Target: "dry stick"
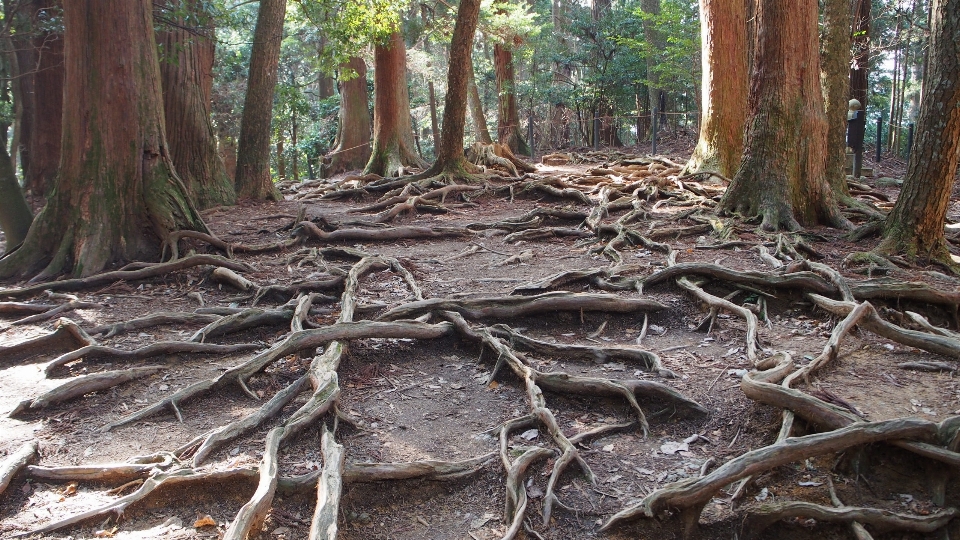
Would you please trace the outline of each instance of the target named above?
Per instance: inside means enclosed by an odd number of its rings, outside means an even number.
[[[34,440],[24,444],[15,452],[8,456],[0,466],[0,495],[2,495],[18,472],[26,466],[30,461],[36,457],[38,448],[38,441]]]
[[[106,339],[125,332],[164,325],[198,323],[210,323],[218,320],[222,317],[218,315],[186,312],[157,312],[143,317],[117,323],[97,326],[88,330],[88,334],[95,335],[103,334]]]
[[[12,417],[24,411],[39,409],[54,404],[59,403],[94,392],[114,387],[127,382],[148,376],[163,370],[164,366],[155,365],[102,372],[75,377],[49,390],[33,400],[24,400],[8,415]]]
[[[0,297],[17,298],[29,296],[45,290],[62,291],[77,291],[113,283],[117,281],[129,281],[147,279],[198,266],[220,266],[241,272],[250,272],[254,269],[246,264],[211,255],[195,255],[170,262],[153,264],[149,266],[135,270],[120,270],[98,274],[84,278],[71,279],[39,284],[17,289],[0,290]]]
[[[337,443],[332,432],[324,425],[322,429],[321,448],[323,455],[323,465],[321,477],[317,485],[317,503],[311,524],[309,536],[309,540],[337,540],[337,520],[342,490],[344,461],[345,457],[343,446]]]
[[[924,420],[908,418],[874,422],[863,422],[825,433],[790,438],[772,445],[748,452],[726,463],[706,476],[672,483],[651,493],[639,503],[618,512],[603,525],[600,531],[606,531],[623,522],[641,517],[652,517],[669,508],[677,508],[685,511],[684,517],[688,528],[696,525],[700,513],[704,505],[725,486],[744,477],[754,475],[796,461],[825,454],[834,453],[855,446],[888,440],[917,438],[934,439],[938,431],[937,424]]]
[[[859,521],[853,521],[849,523],[851,531],[857,540],[874,540],[872,536]],[[837,495],[836,490],[831,475],[827,474],[827,480],[831,501],[835,508],[843,508],[844,505]]]
[[[677,278],[677,284],[681,287],[691,292],[698,298],[712,307],[715,306],[729,311],[738,315],[745,320],[747,326],[746,335],[746,353],[748,361],[753,365],[756,366],[758,362],[757,355],[757,318],[755,314],[749,310],[724,299],[708,293],[685,277]]]
[[[258,349],[263,347],[257,344],[245,344],[225,345],[171,341],[161,341],[135,350],[129,351],[98,345],[89,345],[62,355],[48,363],[44,370],[46,375],[50,376],[56,369],[66,364],[82,358],[114,358],[128,360],[139,360],[162,355],[191,353],[206,354],[228,354],[238,352],[244,352]]]
[[[410,319],[432,311],[454,311],[470,319],[493,318],[510,318],[542,313],[561,311],[601,311],[623,313],[658,311],[666,307],[653,300],[641,298],[631,298],[608,294],[574,293],[558,291],[534,296],[509,296],[460,299],[439,298],[412,302],[394,308],[380,316],[379,320]]]
[[[556,455],[555,450],[538,447],[528,450],[513,462],[508,469],[506,484],[507,495],[504,516],[505,520],[509,520],[511,524],[509,528],[501,540],[513,540],[520,529],[525,517],[528,500],[524,483],[524,477],[528,468],[536,462]]]
[[[898,513],[874,508],[854,507],[835,508],[802,501],[787,501],[762,505],[747,514],[742,527],[746,539],[752,538],[777,521],[798,517],[811,518],[822,522],[855,524],[864,523],[872,526],[880,532],[892,530],[899,530],[926,533],[931,533],[943,527],[960,514],[956,508],[949,508],[925,516],[921,515]]]
[[[71,351],[78,345],[82,347],[96,345],[97,342],[75,323],[68,319],[60,318],[54,331],[37,337],[28,339],[11,345],[0,346],[0,364],[11,364],[35,356],[43,354],[52,349],[57,350],[64,348]]]
[[[246,540],[250,537],[258,535],[272,503],[278,480],[278,462],[279,446],[285,430],[281,425],[272,429],[266,437],[265,449],[259,469],[260,477],[257,489],[252,497],[240,510],[224,534],[223,540]]]

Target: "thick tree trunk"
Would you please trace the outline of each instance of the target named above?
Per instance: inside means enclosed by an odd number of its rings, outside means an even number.
[[[211,88],[215,44],[208,26],[210,16],[201,12],[199,0],[187,0],[185,7],[193,14],[192,21],[180,21],[181,25],[165,27],[157,36],[164,57],[160,63],[164,102],[165,126],[170,156],[180,177],[200,209],[234,204],[236,199],[233,183],[217,151],[217,141],[211,118]],[[179,8],[179,1],[172,0],[170,8]],[[199,23],[199,29],[187,27]]]
[[[801,225],[828,224],[840,226],[849,225],[840,214],[835,198],[825,179],[826,125],[821,88],[818,39],[818,7],[816,3],[787,0],[759,0],[757,9],[758,27],[757,61],[750,90],[750,119],[741,166],[719,205],[722,212],[741,214],[747,217],[760,216],[764,230],[799,229]]]
[[[826,105],[827,133],[825,175],[838,200],[852,203],[844,169],[846,160],[846,137],[848,102],[850,93],[850,53],[851,41],[849,29],[851,25],[851,14],[848,0],[824,0],[824,25],[821,60],[822,64],[824,100]]]
[[[517,104],[516,91],[515,72],[511,44],[496,43],[494,47],[494,64],[498,97],[498,143],[507,146],[515,153],[530,154],[529,148],[522,135]]]
[[[474,38],[479,18],[480,0],[461,0],[458,10],[450,48],[447,88],[444,111],[440,151],[434,164],[422,176],[441,174],[453,176],[462,176],[473,172],[477,169],[466,160],[463,149],[468,82],[472,64],[471,59]]]
[[[62,114],[64,98],[64,74],[63,37],[59,34],[47,32],[39,32],[33,39],[37,57],[36,71],[34,75],[34,89],[33,130],[29,142],[29,164],[25,176],[25,188],[35,196],[45,196],[52,187],[59,167],[62,126]],[[38,22],[42,19],[46,20],[60,15],[60,0],[34,0],[28,8],[35,27],[39,27]]]
[[[79,277],[94,274],[110,264],[158,256],[160,242],[172,231],[183,228],[207,231],[171,161],[164,135],[160,73],[150,0],[72,0],[64,4],[65,81],[61,171],[46,206],[36,218],[21,247],[0,261],[0,277],[31,275],[42,269],[37,278],[48,278],[65,271]]]
[[[472,67],[469,73],[468,92],[468,105],[474,126],[477,141],[483,144],[492,144],[492,139],[487,125],[482,103]]]
[[[373,141],[370,158],[364,170],[364,174],[373,173],[383,176],[396,176],[402,167],[426,168],[426,163],[416,154],[411,123],[406,71],[406,49],[401,32],[397,31],[392,34],[386,44],[378,44],[375,48],[374,90],[375,94]]]
[[[272,181],[270,173],[270,141],[273,101],[278,75],[278,66],[286,5],[286,0],[261,0],[251,53],[247,90],[244,103],[238,147],[236,189],[238,197],[259,200],[267,199],[280,200],[280,195]]]
[[[340,95],[341,99],[338,131],[335,145],[322,169],[325,178],[350,170],[363,168],[369,160],[371,153],[370,143],[371,129],[371,121],[368,103],[367,70],[364,60],[359,57],[352,57],[340,71],[349,71],[356,75],[353,78],[340,83]]]
[[[931,0],[931,25],[928,69],[923,79],[925,98],[922,102],[917,125],[917,136],[908,165],[907,175],[899,197],[885,224],[883,240],[878,248],[881,253],[903,255],[911,259],[951,261],[944,238],[944,223],[960,155],[960,17],[960,0]]]
[[[871,0],[853,0],[855,9],[852,25],[848,23],[847,28],[852,28],[852,44],[854,53],[853,62],[849,64],[849,99],[858,99],[862,106],[861,110],[866,111],[868,95],[868,73],[870,52]],[[849,53],[845,52],[843,57],[847,57]]]
[[[744,131],[747,114],[748,74],[747,31],[747,0],[733,0],[726,2],[715,0],[700,0],[701,33],[702,43],[701,54],[702,58],[701,123],[698,143],[687,165],[687,172],[711,171],[719,173],[729,178],[733,176],[739,166],[743,148]]]

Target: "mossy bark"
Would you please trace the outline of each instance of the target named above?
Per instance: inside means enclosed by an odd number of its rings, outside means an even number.
[[[484,144],[492,144],[492,139],[487,125],[482,103],[479,93],[472,67],[469,73],[468,90],[468,103],[471,116],[475,131],[475,135],[477,142]]]
[[[517,102],[515,72],[511,44],[496,43],[494,47],[494,61],[496,84],[498,96],[498,142],[510,148],[512,152],[530,155],[528,143],[522,138]]]
[[[286,0],[261,0],[251,53],[247,91],[245,96],[238,147],[236,185],[237,197],[256,200],[280,200],[280,193],[273,184],[270,172],[270,141],[274,94],[278,78],[278,67],[286,6]]]
[[[924,81],[924,96],[917,124],[917,135],[900,195],[884,226],[884,237],[877,250],[882,254],[894,254],[921,261],[951,262],[944,237],[944,223],[956,174],[960,152],[960,18],[955,14],[960,13],[960,0],[933,0],[931,7],[931,31],[928,68]]]
[[[373,173],[383,176],[397,176],[402,167],[413,167],[424,168],[428,165],[416,153],[410,116],[409,97],[407,85],[406,49],[402,34],[398,30],[391,35],[386,43],[376,45],[374,53],[375,59],[374,86],[375,97],[373,139],[370,157],[364,170],[365,174]]]
[[[180,25],[167,26],[157,34],[163,56],[160,63],[164,102],[165,124],[170,156],[180,176],[199,209],[235,204],[236,198],[233,183],[217,151],[217,142],[210,114],[211,103],[212,73],[215,45],[210,27],[210,15],[203,13],[199,0],[183,0],[193,15],[189,21],[179,21]],[[179,4],[181,0],[170,0],[170,4]]]
[[[757,9],[758,27],[757,62],[752,77],[749,101],[751,116],[748,126],[741,165],[720,203],[720,212],[762,218],[761,227],[765,230],[796,230],[803,226],[822,224],[850,226],[841,214],[833,194],[825,179],[826,125],[820,81],[817,4],[813,3],[796,3],[789,0],[760,0]]]
[[[207,231],[171,161],[164,134],[159,63],[153,29],[152,2],[148,0],[74,0],[64,4],[65,78],[65,99],[60,173],[45,207],[36,218],[20,248],[0,260],[0,277],[32,276],[42,280],[65,272],[77,276],[92,275],[112,264],[158,256],[161,241],[171,231],[184,228]]]
[[[367,70],[365,61],[359,57],[353,57],[341,68],[341,72],[349,70],[354,78],[340,82],[340,99],[339,124],[335,145],[323,167],[323,176],[328,177],[350,170],[363,168],[369,160],[371,153],[371,120],[368,103]]]
[[[838,199],[852,202],[844,171],[846,158],[846,137],[848,102],[850,90],[849,70],[851,38],[850,34],[851,22],[851,14],[848,0],[825,0],[823,12],[824,26],[821,58],[823,73],[823,91],[828,125],[827,134],[825,174],[828,182]]]

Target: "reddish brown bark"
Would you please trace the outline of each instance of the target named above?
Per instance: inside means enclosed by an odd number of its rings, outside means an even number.
[[[270,173],[270,142],[273,101],[278,75],[278,67],[286,4],[286,0],[261,0],[251,54],[247,91],[245,97],[238,148],[236,187],[238,197],[259,200],[269,199],[279,200],[280,196],[272,181]]]
[[[903,255],[912,259],[950,261],[944,238],[944,223],[960,155],[960,19],[956,15],[960,10],[960,0],[932,0],[931,5],[931,27],[928,68],[924,80],[924,95],[917,124],[917,135],[908,166],[907,175],[900,195],[885,224],[884,239],[878,249],[882,253]]]
[[[42,269],[37,278],[48,278],[65,271],[83,277],[100,271],[109,264],[157,256],[160,240],[173,230],[184,228],[206,230],[170,160],[164,135],[160,74],[150,0],[73,0],[64,4],[65,81],[61,171],[46,206],[33,222],[22,247],[0,261],[0,276],[31,275]]]
[[[37,58],[36,71],[34,75],[34,90],[33,131],[28,143],[29,165],[25,174],[25,187],[36,196],[44,196],[51,188],[59,167],[62,124],[64,77],[63,36],[55,33],[39,32],[33,40]],[[35,27],[41,17],[51,18],[60,14],[60,0],[34,0],[29,8]]]
[[[817,4],[808,2],[797,3],[791,0],[760,0],[757,5],[758,37],[755,69],[752,78],[749,101],[751,113],[741,165],[720,204],[721,211],[751,217],[760,216],[764,230],[796,230],[802,225],[826,224],[849,225],[840,214],[832,191],[825,180],[826,125],[820,81]]]
[[[406,50],[402,35],[399,31],[393,33],[386,43],[376,45],[374,53],[375,57],[374,90],[375,95],[373,140],[370,158],[364,170],[365,174],[372,173],[384,176],[396,176],[402,167],[426,167],[426,163],[416,154],[410,117],[409,98],[407,85]]]
[[[743,0],[734,0],[723,2],[716,0],[700,0],[702,50],[702,114],[699,141],[687,165],[688,172],[709,171],[718,172],[727,177],[732,177],[739,166],[743,148],[743,137],[747,114],[747,97],[749,80],[746,30],[747,20],[747,2]]]
[[[338,132],[334,147],[327,159],[328,163],[323,165],[323,176],[329,177],[348,170],[363,168],[369,160],[371,153],[370,141],[371,135],[371,118],[368,104],[367,73],[366,63],[359,57],[352,57],[340,72],[351,71],[354,78],[340,82],[340,104]]]
[[[483,144],[492,144],[492,139],[487,125],[482,103],[476,83],[472,67],[469,72],[468,93],[468,104],[474,126],[476,140]]]
[[[209,26],[209,16],[200,12],[199,0],[187,0],[186,7],[194,13],[192,19],[168,26],[158,33],[158,40],[163,56],[160,66],[164,100],[165,126],[170,155],[178,173],[199,209],[234,204],[236,198],[233,184],[217,151],[217,142],[210,114],[211,102],[212,73],[215,46]],[[180,9],[179,0],[172,0],[168,5],[174,9]]]

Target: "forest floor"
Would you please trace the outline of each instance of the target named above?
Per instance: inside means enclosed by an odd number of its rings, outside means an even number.
[[[198,382],[213,380],[290,336],[297,292],[315,293],[303,326],[333,326],[343,314],[343,280],[322,290],[318,282],[345,276],[364,254],[379,261],[355,276],[356,320],[390,320],[384,313],[410,302],[413,281],[426,299],[449,299],[440,310],[459,310],[475,331],[509,325],[514,337],[504,338],[520,359],[491,375],[503,355],[451,331],[432,339],[379,336],[352,340],[335,369],[339,382],[337,440],[343,447],[347,472],[358,463],[471,463],[467,470],[438,478],[344,482],[338,518],[340,539],[495,539],[508,533],[508,481],[496,430],[536,411],[516,364],[538,372],[546,405],[562,432],[559,438],[538,417],[504,434],[508,461],[535,447],[562,451],[563,441],[597,428],[572,446],[596,477],[592,484],[575,460],[557,479],[552,516],[545,526],[542,513],[558,454],[542,454],[517,481],[529,502],[517,537],[552,539],[605,538],[681,538],[683,520],[664,514],[598,530],[610,517],[670,483],[707,474],[727,461],[777,441],[782,409],[749,399],[740,385],[753,364],[788,352],[799,367],[818,359],[841,318],[813,306],[807,288],[710,277],[711,265],[774,277],[800,272],[783,249],[779,269],[755,247],[766,244],[772,254],[785,237],[760,233],[753,224],[709,218],[709,202],[723,183],[703,181],[700,198],[670,182],[662,183],[628,225],[651,242],[625,241],[608,248],[611,236],[582,227],[603,195],[596,189],[605,171],[641,156],[585,154],[587,162],[542,166],[527,179],[552,177],[589,198],[531,190],[488,193],[466,203],[449,194],[442,213],[398,214],[381,232],[404,226],[470,228],[469,236],[305,240],[304,244],[258,253],[232,253],[255,288],[246,293],[214,280],[207,264],[138,280],[113,280],[67,293],[25,295],[17,301],[35,304],[83,303],[41,321],[23,322],[24,314],[0,314],[0,459],[33,440],[40,442],[36,466],[17,476],[0,500],[0,537],[10,538],[92,509],[103,509],[136,491],[142,479],[182,468],[207,475],[195,482],[162,487],[126,508],[119,523],[110,511],[35,538],[220,538],[258,487],[256,474],[271,428],[288,421],[312,396],[304,385],[275,416],[213,450],[202,464],[189,469],[198,436],[248,416],[309,371],[314,348],[280,357],[245,381],[254,399],[239,385],[223,385],[109,430],[103,428]],[[922,518],[937,514],[935,479],[952,478],[940,464],[880,442],[859,451],[831,453],[760,471],[734,501],[736,482],[711,496],[700,516],[697,538],[847,538],[848,525],[820,523],[804,514],[753,531],[743,519],[767,503],[802,500],[830,507],[830,483],[843,503]],[[871,422],[912,416],[936,422],[960,414],[960,390],[955,361],[858,328],[842,336],[839,359],[818,370],[802,387],[807,393]],[[852,283],[870,283],[878,292],[869,299],[886,319],[915,329],[904,313],[920,312],[937,328],[956,328],[958,280],[934,268],[889,270],[844,266],[846,255],[871,248],[876,238],[851,244],[843,231],[815,227],[789,239]],[[328,229],[376,215],[381,210],[350,212],[379,198],[323,200],[309,195],[331,183],[287,191],[285,202],[216,209],[204,213],[213,234],[230,244],[252,246],[286,241],[298,216]],[[71,339],[35,341],[25,350],[10,345],[49,334],[68,318],[104,346],[126,350],[186,340],[224,314],[250,308],[254,291],[268,292],[256,306],[281,314],[204,342],[253,345],[247,351],[145,354],[130,358],[89,353],[54,361],[79,346]],[[507,301],[470,312],[469,299],[542,294],[552,290],[654,300],[660,308],[568,307],[511,312]],[[317,501],[317,490],[279,490],[256,538],[306,538]],[[280,478],[316,473],[324,467],[321,424],[333,425],[330,412],[279,448]],[[150,364],[137,378],[58,403],[11,412],[67,380]],[[713,299],[726,297],[759,313],[757,358],[752,361],[745,318],[723,309],[704,325],[711,308],[675,280],[684,274],[698,280]],[[596,381],[643,381],[665,386],[699,405],[636,391],[650,429],[645,437],[631,404],[615,392],[599,392]],[[131,328],[100,328],[162,312],[195,313],[202,304],[206,317]],[[132,475],[81,472],[67,467],[130,463],[145,455],[159,456]],[[634,286],[671,265],[656,241],[670,246],[678,263],[700,268],[638,288]],[[923,282],[948,300],[884,293],[885,283]],[[866,177],[865,200],[896,199],[897,184]],[[548,224],[583,234],[522,239],[507,234]],[[561,372],[595,381],[567,391],[549,385],[548,374]],[[183,239],[179,253],[188,258],[188,249],[224,254],[201,241]],[[960,507],[960,491],[952,479],[940,508]],[[645,364],[624,350],[653,351],[662,365]],[[881,163],[883,177],[902,178],[902,162]],[[894,528],[885,538],[945,538]],[[632,210],[625,208],[596,215],[608,226]],[[685,162],[686,152],[667,148],[665,164]],[[536,226],[519,216],[553,208]],[[547,345],[530,353],[517,333]],[[933,372],[901,368],[926,362],[941,366]],[[438,327],[445,316],[435,311],[424,325]],[[577,270],[593,272],[549,281],[549,277]],[[798,419],[794,435],[815,432]],[[612,290],[619,277],[628,280],[626,290]],[[139,477],[115,495],[106,492]],[[956,539],[960,527],[954,519],[949,529]],[[955,199],[949,217],[960,219]],[[305,281],[315,287],[284,288]],[[411,319],[431,312],[407,311]]]

